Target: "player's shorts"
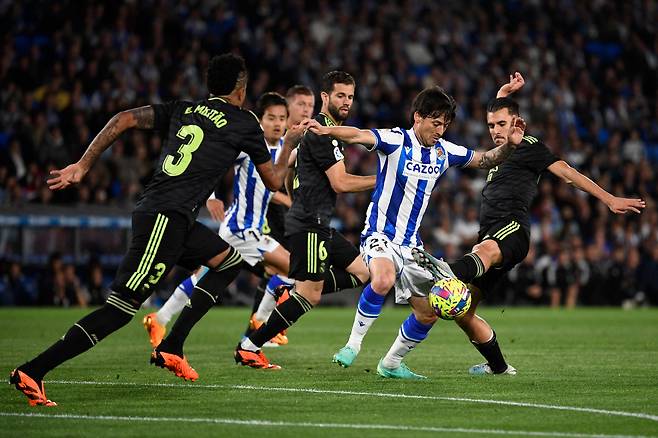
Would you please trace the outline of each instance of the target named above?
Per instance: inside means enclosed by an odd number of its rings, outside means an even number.
[[[278,204],[271,203],[269,205],[265,221],[261,230],[262,234],[268,235],[275,240],[282,246],[287,249],[287,239],[285,236],[285,216],[287,209],[285,206]]]
[[[507,217],[491,225],[480,229],[478,237],[478,243],[490,239],[496,241],[501,251],[503,259],[501,264],[491,268],[482,276],[475,279],[472,284],[484,292],[493,289],[498,281],[517,264],[524,260],[528,253],[530,240],[530,234],[528,229],[513,217]]]
[[[335,230],[327,227],[317,227],[317,228],[288,235],[288,243],[290,247],[290,271],[288,277],[301,281],[323,281],[330,266],[345,270],[359,255],[358,249],[341,234]]]
[[[116,276],[111,286],[112,290],[139,307],[140,304],[148,298],[159,283],[176,264],[192,271],[227,249],[230,245],[211,230],[199,222],[190,223],[184,215],[174,212],[147,213],[135,212],[132,216],[132,237],[130,246],[118,269]]]
[[[373,233],[362,242],[361,247],[361,254],[365,262],[368,266],[373,259],[380,258],[385,258],[392,261],[396,269],[395,297],[396,303],[402,304],[407,303],[410,296],[416,296],[423,297],[428,295],[434,282],[433,277],[424,269],[419,266],[414,260],[411,252],[413,247],[403,246],[392,243],[386,235],[379,233]]]
[[[239,252],[242,257],[250,266],[254,266],[264,258],[264,253],[273,251],[280,246],[278,242],[269,236],[263,234],[257,229],[249,229],[235,233],[222,223],[219,232],[219,236]]]

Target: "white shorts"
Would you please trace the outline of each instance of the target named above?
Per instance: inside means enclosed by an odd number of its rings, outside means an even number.
[[[264,253],[269,252],[273,252],[280,245],[275,239],[263,234],[258,229],[250,229],[235,233],[222,223],[219,230],[219,236],[239,252],[242,257],[249,265],[254,266],[264,258]]]
[[[396,303],[402,304],[408,302],[408,298],[412,296],[424,297],[428,295],[434,282],[433,277],[425,270],[419,266],[414,260],[411,253],[412,247],[403,246],[392,243],[388,237],[380,233],[373,233],[361,245],[361,254],[367,266],[374,258],[385,258],[390,260],[394,263],[396,272],[395,295]]]

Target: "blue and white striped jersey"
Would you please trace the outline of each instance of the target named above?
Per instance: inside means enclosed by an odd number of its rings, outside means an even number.
[[[261,179],[253,162],[246,153],[240,153],[234,164],[233,201],[226,214],[224,224],[233,232],[238,232],[249,229],[255,229],[260,230],[265,220],[269,203],[273,195],[272,191],[268,190]],[[283,139],[281,138],[276,146],[268,146],[272,161],[276,161],[283,145]]]
[[[377,150],[379,162],[376,184],[367,213],[365,227],[361,235],[362,242],[374,232],[383,233],[395,244],[414,247],[423,245],[418,231],[432,191],[438,184],[440,177],[451,166],[466,166],[472,159],[474,151],[442,139],[432,148],[422,147],[413,130],[404,130],[400,128],[392,129],[372,129],[377,141],[372,148]]]

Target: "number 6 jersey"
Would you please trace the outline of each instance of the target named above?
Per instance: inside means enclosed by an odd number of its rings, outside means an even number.
[[[160,132],[163,137],[163,146],[159,161],[154,174],[137,203],[135,211],[146,212],[177,211],[183,213],[192,222],[220,179],[234,163],[240,152],[247,153],[255,166],[268,162],[271,158],[259,122],[254,114],[231,104],[219,97],[211,97],[197,102],[175,101],[164,104],[152,105],[154,112],[154,129]]]

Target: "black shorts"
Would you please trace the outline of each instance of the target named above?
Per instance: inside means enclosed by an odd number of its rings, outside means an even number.
[[[341,269],[347,268],[359,255],[358,249],[341,234],[333,229],[325,227],[319,227],[315,229],[289,235],[288,240],[290,247],[290,266],[289,277],[301,281],[321,281],[325,279],[325,274],[331,266]]]
[[[289,249],[287,245],[287,239],[285,236],[285,219],[286,209],[283,205],[270,203],[264,224],[260,233],[268,235],[281,244],[285,249]]]
[[[492,267],[482,276],[475,279],[472,283],[482,291],[491,290],[501,278],[515,266],[526,258],[529,250],[529,240],[530,234],[528,229],[513,217],[508,217],[488,226],[480,229],[478,237],[478,243],[490,239],[496,241],[501,251],[503,259],[502,263],[498,266]]]
[[[119,267],[111,289],[132,302],[140,304],[148,298],[158,284],[176,264],[192,271],[227,249],[229,245],[214,232],[199,222],[190,223],[184,215],[174,212],[149,213],[135,212],[132,216],[132,237],[130,246]]]

